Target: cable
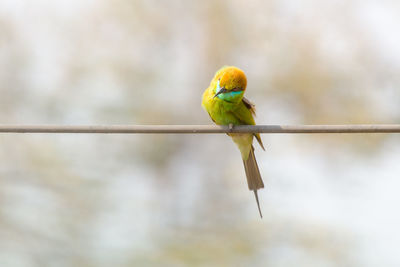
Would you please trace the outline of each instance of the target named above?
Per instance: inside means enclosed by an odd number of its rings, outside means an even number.
[[[229,126],[207,125],[0,125],[0,133],[86,133],[109,134],[189,134],[212,133],[309,133],[396,133],[400,133],[400,124],[354,124],[350,125],[243,125]]]

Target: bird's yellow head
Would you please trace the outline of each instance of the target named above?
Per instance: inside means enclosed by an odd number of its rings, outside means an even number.
[[[247,82],[246,76],[242,70],[236,67],[232,66],[226,66],[218,70],[213,79],[211,83],[211,87],[214,88],[214,94],[215,92],[214,98],[217,97],[222,100],[227,102],[236,103],[242,100],[244,92],[246,88]]]

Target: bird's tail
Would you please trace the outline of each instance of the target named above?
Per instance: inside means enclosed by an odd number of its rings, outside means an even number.
[[[260,174],[256,159],[254,153],[254,148],[252,145],[249,156],[247,160],[243,160],[244,165],[248,184],[249,190],[255,191],[254,192],[258,208],[261,217],[262,219],[262,215],[259,203],[257,191],[259,189],[264,188],[264,184]]]

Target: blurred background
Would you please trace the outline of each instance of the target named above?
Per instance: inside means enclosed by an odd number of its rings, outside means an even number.
[[[263,134],[266,153],[257,146],[255,152],[267,188],[259,192],[264,218],[260,220],[252,192],[248,191],[240,154],[229,137],[221,134],[188,135],[0,134],[0,266],[259,266],[399,266],[400,214],[398,210],[400,183],[400,136],[393,134],[343,134],[305,135]],[[173,1],[84,0],[56,1],[0,0],[0,124],[212,124],[207,114],[201,107],[201,98],[216,70],[225,65],[234,65],[243,69],[248,77],[247,97],[257,105],[257,124],[301,124],[400,123],[400,1],[319,1],[257,0],[243,1]]]

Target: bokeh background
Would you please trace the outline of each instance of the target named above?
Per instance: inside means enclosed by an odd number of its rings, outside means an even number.
[[[148,135],[0,134],[0,266],[268,266],[399,266],[400,222],[400,144],[398,135],[382,134],[293,135],[277,134],[263,135],[266,153],[256,146],[256,155],[267,187],[259,193],[265,219],[259,218],[253,194],[247,188],[244,171],[238,150],[226,135]],[[199,1],[59,0],[0,0],[0,123],[11,124],[212,124],[201,104],[201,96],[217,69],[224,65],[234,65],[244,69],[248,77],[247,97],[257,105],[257,124],[303,124],[400,123],[400,1],[329,1],[307,0],[231,1],[215,0]]]

